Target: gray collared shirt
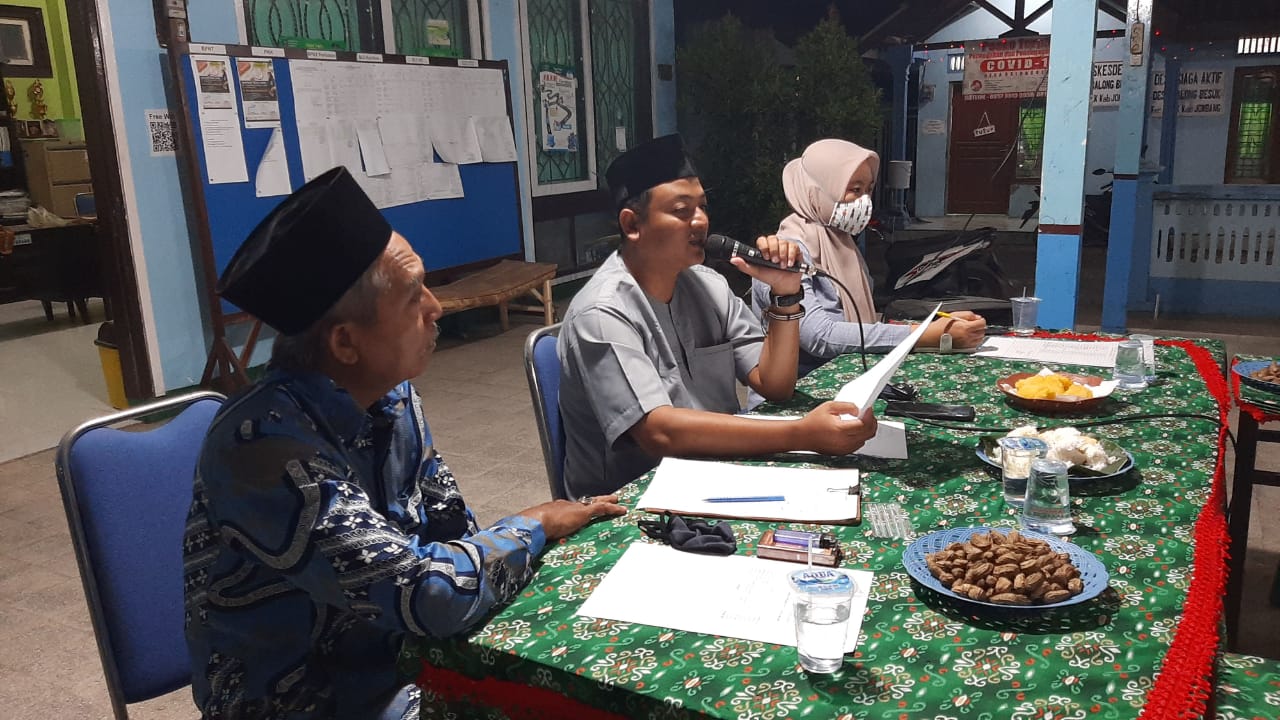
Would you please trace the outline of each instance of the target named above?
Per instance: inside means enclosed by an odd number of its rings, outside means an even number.
[[[758,363],[764,337],[759,322],[718,273],[701,265],[680,272],[670,304],[659,302],[642,291],[617,252],[609,257],[571,303],[560,334],[558,348],[561,365],[560,408],[566,435],[565,481],[570,497],[612,492],[655,466],[659,459],[646,454],[626,432],[657,407],[670,406],[728,413],[740,411],[735,382],[744,382]]]

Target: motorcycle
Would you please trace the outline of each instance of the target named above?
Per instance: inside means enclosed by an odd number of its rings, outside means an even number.
[[[1009,324],[1011,320],[1010,298],[1015,290],[1004,272],[993,249],[996,229],[984,226],[978,229],[941,234],[933,237],[889,243],[886,251],[887,279],[876,291],[876,305],[885,308],[884,317],[888,320],[909,320],[923,317],[941,302],[943,311],[966,309],[982,314],[991,324]],[[885,236],[876,228],[868,228],[883,240]]]
[[[1104,246],[1108,244],[1114,180],[1102,184],[1099,195],[1084,195],[1084,204],[1082,216],[1082,243],[1087,246]],[[1037,199],[1031,201],[1021,217],[1020,228],[1025,227],[1030,220],[1038,215],[1040,203],[1040,186],[1036,185],[1035,190]],[[1111,171],[1098,167],[1090,173],[1096,176],[1111,174]]]

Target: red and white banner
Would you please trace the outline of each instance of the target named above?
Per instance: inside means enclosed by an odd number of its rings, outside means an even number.
[[[1014,38],[965,42],[964,100],[984,100],[1045,97],[1049,55],[1049,37]]]

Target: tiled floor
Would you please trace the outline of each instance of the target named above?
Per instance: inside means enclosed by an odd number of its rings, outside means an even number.
[[[52,450],[0,464],[0,718],[107,718],[111,714],[55,480]],[[472,327],[468,341],[444,339],[426,375],[418,380],[437,447],[449,461],[462,488],[483,523],[549,498],[522,362],[522,342],[534,326],[517,324],[508,333],[499,333],[495,324]],[[1267,605],[1266,594],[1280,555],[1280,527],[1265,520],[1280,514],[1280,489],[1262,488],[1255,493],[1250,547],[1243,650],[1280,659],[1280,610]],[[132,715],[138,718],[195,718],[187,689],[134,707]],[[1280,340],[1274,337],[1230,335],[1231,349],[1280,355]],[[1260,334],[1266,326],[1244,322],[1226,326],[1211,324],[1219,332]],[[1263,456],[1271,467],[1280,467],[1280,452]],[[6,430],[14,425],[13,417],[0,419]],[[1166,322],[1158,329],[1172,332]]]

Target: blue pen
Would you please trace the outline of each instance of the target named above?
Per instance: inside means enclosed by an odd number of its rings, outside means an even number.
[[[763,502],[781,502],[787,499],[783,496],[746,496],[742,497],[716,497],[704,499],[704,502],[713,503],[740,503]]]

